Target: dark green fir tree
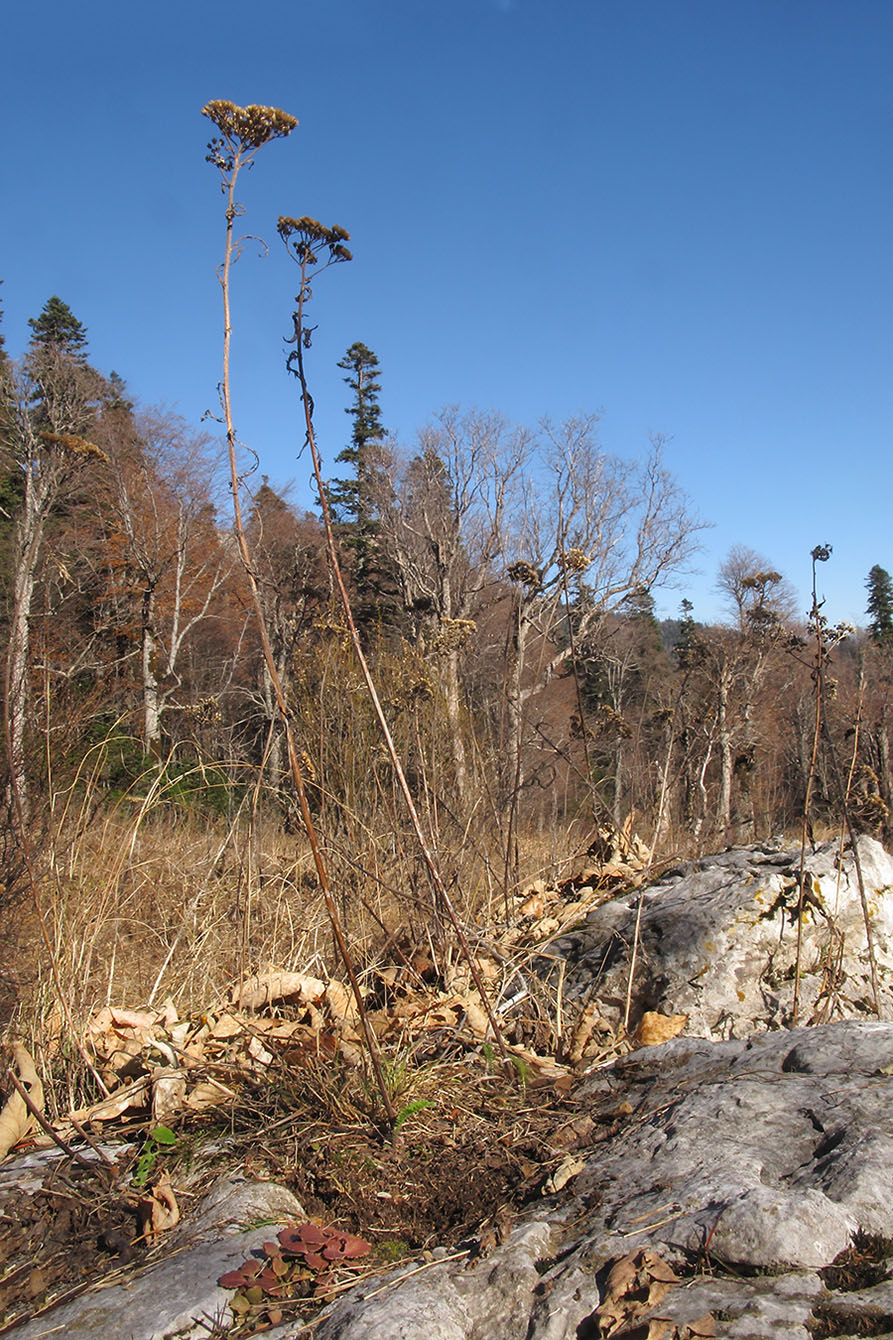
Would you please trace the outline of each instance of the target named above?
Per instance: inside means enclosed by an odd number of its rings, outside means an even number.
[[[359,549],[363,539],[369,539],[369,527],[375,508],[371,493],[371,448],[385,437],[378,397],[381,388],[379,380],[380,368],[378,357],[363,342],[354,342],[337,366],[350,374],[343,379],[353,393],[353,402],[345,411],[353,420],[350,444],[336,458],[338,463],[350,465],[354,471],[351,477],[334,481],[330,491],[330,500],[340,525],[352,529],[351,542]]]
[[[48,347],[53,346],[74,360],[81,362],[86,360],[87,338],[86,328],[74,315],[69,306],[54,294],[49,298],[39,316],[28,320],[28,324],[32,330],[32,346]]]
[[[378,518],[387,484],[376,450],[386,437],[378,397],[381,389],[379,359],[363,342],[354,342],[337,365],[348,374],[344,379],[352,393],[352,402],[345,411],[353,421],[350,444],[336,457],[336,462],[353,467],[349,477],[334,480],[328,491],[328,500],[333,510],[343,544],[353,554],[353,577],[358,599],[357,620],[362,625],[391,623],[393,619],[395,586],[385,569],[377,541],[379,527]]]
[[[691,670],[697,661],[699,650],[699,625],[693,615],[694,605],[689,599],[683,598],[680,605],[680,615],[673,649],[678,665],[685,671]]]
[[[29,319],[32,335],[24,363],[33,382],[32,405],[35,427],[41,431],[85,433],[103,401],[104,381],[87,360],[87,329],[58,296],[54,295],[47,300],[38,317]]]
[[[873,642],[888,646],[893,645],[893,582],[888,571],[876,564],[870,571],[866,583],[868,592],[867,611],[871,620],[868,628]]]

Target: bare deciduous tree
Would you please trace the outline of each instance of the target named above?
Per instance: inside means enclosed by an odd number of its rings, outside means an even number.
[[[148,753],[160,753],[163,715],[181,687],[180,657],[189,636],[209,616],[214,600],[234,568],[234,557],[220,539],[216,522],[215,478],[218,468],[213,441],[205,434],[191,433],[183,421],[168,413],[146,412],[136,422],[136,441],[115,454],[112,464],[113,491],[111,506],[120,539],[118,558],[120,577],[139,604],[140,675],[144,745]]]
[[[544,422],[538,466],[527,478],[524,502],[512,540],[515,556],[505,571],[514,585],[513,624],[506,681],[508,723],[506,794],[513,795],[524,780],[525,703],[570,659],[571,642],[562,626],[569,606],[577,640],[586,638],[603,615],[616,609],[629,593],[638,589],[647,591],[681,569],[694,550],[699,523],[692,514],[688,501],[663,464],[664,440],[656,435],[644,460],[632,462],[605,453],[599,441],[596,415],[571,419],[560,426]],[[538,643],[537,663],[533,667],[530,649],[535,638]]]
[[[14,468],[20,473],[21,501],[16,521],[12,553],[13,572],[5,688],[5,714],[10,781],[18,794],[23,816],[28,812],[25,742],[28,717],[30,653],[32,610],[47,523],[55,503],[76,477],[106,456],[102,451],[83,436],[95,421],[95,400],[98,378],[92,370],[54,345],[38,346],[3,382],[4,418],[9,427]]]
[[[492,592],[521,497],[523,473],[529,460],[531,434],[508,425],[500,416],[473,411],[462,415],[454,406],[442,412],[436,423],[420,431],[416,453],[399,455],[395,447],[386,447],[392,486],[389,495],[379,501],[380,542],[399,581],[403,603],[424,650],[436,658],[453,745],[458,787],[463,791],[467,778],[460,681],[460,652],[472,635],[486,592]]]

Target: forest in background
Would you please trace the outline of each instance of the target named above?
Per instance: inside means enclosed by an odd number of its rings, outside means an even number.
[[[61,992],[74,1019],[113,999],[193,1006],[264,966],[337,969],[289,757],[290,732],[342,922],[361,970],[389,948],[430,941],[434,894],[359,664],[319,513],[301,512],[263,476],[263,444],[240,452],[236,491],[249,563],[243,562],[222,436],[130,400],[123,378],[92,367],[85,327],[57,295],[32,319],[29,352],[15,364],[0,346],[0,550],[5,668],[0,878],[6,925],[0,970],[4,1016],[54,1026]],[[867,629],[831,625],[817,601],[807,623],[769,559],[738,545],[718,573],[729,620],[705,625],[685,599],[675,622],[657,621],[652,591],[684,571],[696,548],[700,523],[664,465],[658,438],[634,461],[614,457],[601,442],[597,416],[520,428],[487,411],[442,410],[408,447],[389,435],[381,408],[383,372],[373,351],[357,341],[344,354],[347,424],[323,489],[352,615],[424,834],[467,935],[500,923],[532,881],[564,874],[603,841],[635,833],[656,861],[739,843],[850,823],[889,839],[891,795],[888,706],[893,659],[893,583],[880,565],[867,575]],[[305,274],[347,258],[346,233],[300,219],[279,230]],[[232,177],[232,143],[223,136],[210,160]],[[297,316],[293,359],[310,341]],[[812,567],[831,558],[829,546],[816,545]],[[250,135],[235,152],[257,152]]]

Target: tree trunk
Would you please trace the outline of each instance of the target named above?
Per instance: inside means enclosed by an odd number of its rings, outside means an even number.
[[[442,680],[448,725],[450,733],[457,791],[460,799],[467,795],[468,787],[468,774],[467,759],[462,728],[461,697],[459,673],[459,650],[451,650],[446,656]]]
[[[522,598],[517,598],[512,617],[512,626],[507,642],[507,664],[505,677],[507,730],[505,767],[502,787],[503,801],[508,804],[515,804],[524,779],[523,762],[524,696],[523,689],[523,675],[529,626],[525,614]]]
[[[26,736],[29,699],[30,624],[38,564],[47,513],[56,489],[56,473],[52,461],[46,459],[42,465],[35,460],[27,466],[23,512],[17,534],[14,589],[7,654],[7,673],[5,710],[9,752],[9,788],[17,796],[23,819],[29,816],[29,801],[26,765]]]
[[[884,825],[884,833],[888,841],[893,831],[893,788],[890,769],[890,748],[888,727],[885,713],[882,719],[877,732],[878,768],[878,786],[881,797],[887,808],[887,813]]]
[[[161,760],[161,744],[159,687],[155,667],[156,642],[154,630],[154,582],[146,587],[143,594],[141,640],[141,673],[143,704],[144,736],[144,752]]]
[[[6,711],[9,748],[10,785],[17,794],[23,817],[28,818],[29,803],[25,757],[25,737],[28,706],[28,672],[30,652],[30,615],[33,599],[37,550],[35,546],[31,561],[21,563],[16,574],[14,604],[11,621],[8,649]]]
[[[727,666],[723,666],[720,672],[718,688],[717,734],[720,762],[720,777],[716,816],[716,825],[717,831],[727,836],[730,827],[733,766],[733,725],[729,716],[730,673]]]

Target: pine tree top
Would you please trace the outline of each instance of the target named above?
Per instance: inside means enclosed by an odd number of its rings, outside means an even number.
[[[343,379],[354,394],[353,402],[345,411],[354,421],[351,443],[336,459],[350,464],[361,465],[366,446],[371,442],[381,440],[385,435],[378,398],[381,387],[377,377],[381,374],[378,356],[363,343],[358,341],[353,343],[337,366],[351,374]]]
[[[874,565],[870,571],[866,583],[868,591],[867,612],[871,617],[869,628],[871,637],[874,642],[893,646],[893,580],[885,569],[879,565]]]
[[[32,343],[44,346],[55,346],[74,358],[83,358],[87,344],[86,328],[74,315],[69,306],[54,294],[48,300],[38,318],[29,319],[28,324],[32,329]]]

